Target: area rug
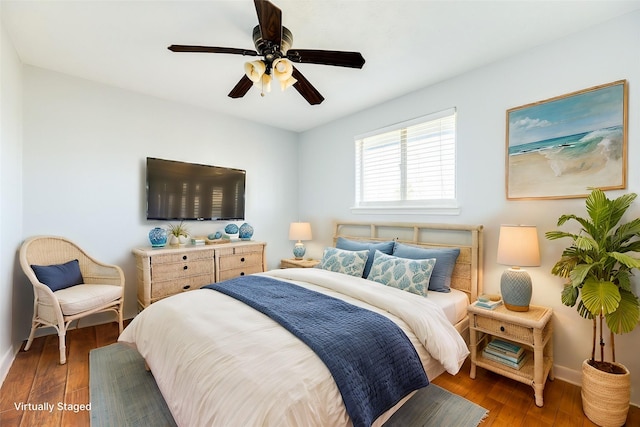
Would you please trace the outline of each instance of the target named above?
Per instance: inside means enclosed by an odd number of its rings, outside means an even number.
[[[172,416],[151,373],[145,369],[144,360],[136,350],[119,343],[115,343],[108,346],[92,350],[89,354],[91,418],[91,427],[133,427],[137,426],[154,427],[176,426]]]
[[[132,427],[137,426],[152,427],[176,426],[171,414],[161,394],[151,373],[145,370],[143,359],[135,350],[119,343],[90,351],[90,381],[91,427]],[[463,398],[432,384],[418,392],[397,412],[383,425],[387,427],[439,426],[476,427],[487,414],[487,410]]]

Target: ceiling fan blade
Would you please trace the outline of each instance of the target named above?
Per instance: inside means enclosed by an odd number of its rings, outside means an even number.
[[[267,0],[254,0],[254,2],[258,18],[262,39],[271,42],[276,45],[278,51],[280,48],[282,37],[282,13],[280,9]]]
[[[292,77],[296,79],[297,81],[293,86],[308,102],[311,105],[317,105],[323,102],[324,98],[310,82],[294,67]]]
[[[167,48],[174,52],[187,52],[210,53],[214,53],[237,54],[247,56],[257,56],[259,55],[256,51],[247,49],[231,48],[222,47],[200,46],[178,45],[172,45]]]
[[[290,49],[287,53],[287,58],[293,62],[302,63],[307,63],[327,65],[357,68],[362,68],[365,62],[365,60],[359,52],[334,51],[302,49]]]
[[[234,98],[240,98],[244,96],[253,85],[253,83],[245,74],[227,96]]]

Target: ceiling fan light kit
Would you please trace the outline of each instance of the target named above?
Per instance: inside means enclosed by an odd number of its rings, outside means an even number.
[[[237,54],[245,56],[263,56],[261,60],[246,62],[244,66],[245,74],[227,96],[234,98],[242,98],[254,84],[260,87],[262,96],[269,91],[272,77],[278,80],[283,91],[292,85],[311,105],[318,105],[325,99],[310,82],[294,67],[293,63],[307,63],[355,68],[361,68],[366,62],[359,52],[334,51],[303,49],[291,49],[293,38],[292,32],[282,25],[282,11],[267,0],[254,0],[259,23],[253,30],[253,39],[256,50],[220,47],[176,45],[172,45],[167,48],[174,52],[218,53]]]

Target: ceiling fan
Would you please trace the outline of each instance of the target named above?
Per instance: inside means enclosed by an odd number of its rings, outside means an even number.
[[[259,24],[253,30],[253,39],[256,50],[221,47],[178,45],[172,45],[167,48],[174,52],[218,53],[235,54],[246,56],[263,56],[262,60],[245,63],[245,74],[227,96],[234,98],[242,98],[254,84],[262,87],[262,95],[270,89],[271,76],[278,80],[283,90],[287,87],[292,86],[312,105],[318,105],[325,99],[310,82],[291,63],[307,63],[356,68],[361,68],[366,62],[359,52],[336,51],[303,49],[291,49],[293,38],[291,31],[282,25],[282,13],[280,9],[267,0],[254,0]]]

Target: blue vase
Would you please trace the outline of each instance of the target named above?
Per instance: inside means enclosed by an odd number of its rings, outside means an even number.
[[[238,234],[239,230],[237,225],[235,224],[228,224],[224,229],[227,234],[232,235]]]
[[[149,239],[152,247],[164,247],[167,242],[167,233],[165,229],[158,227],[154,227],[149,233]]]
[[[253,235],[254,231],[253,227],[249,224],[247,223],[243,223],[239,228],[239,238],[242,240],[251,240],[251,239]]]

